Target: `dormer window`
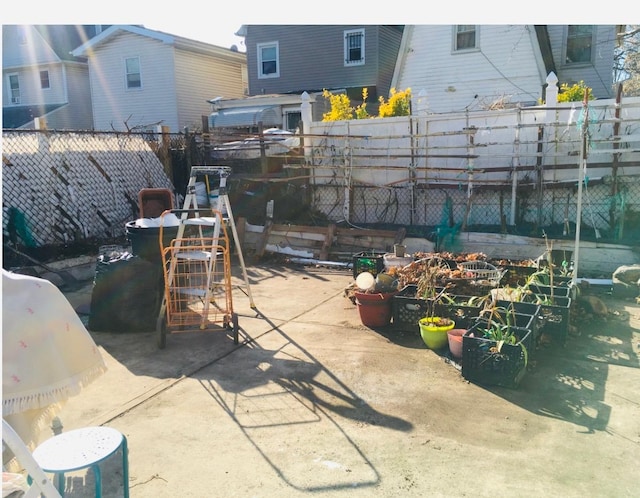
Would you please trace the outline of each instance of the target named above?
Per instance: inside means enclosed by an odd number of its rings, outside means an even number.
[[[567,29],[565,64],[584,63],[588,63],[592,62],[593,35],[594,35],[593,25],[569,25]]]

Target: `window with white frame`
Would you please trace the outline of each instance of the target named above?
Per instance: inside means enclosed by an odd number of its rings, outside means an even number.
[[[594,29],[594,25],[569,25],[567,28],[567,38],[566,45],[565,64],[584,63],[590,63],[592,60],[592,53]]]
[[[125,59],[125,68],[126,84],[126,88],[129,89],[141,88],[141,79],[140,62],[139,57],[131,57]]]
[[[345,66],[357,65],[361,65],[365,63],[365,34],[364,29],[359,29],[355,30],[349,30],[344,32],[344,62]]]
[[[39,74],[40,78],[40,83],[41,89],[49,89],[50,87],[49,71],[47,70],[41,70]]]
[[[272,78],[279,77],[279,47],[278,42],[271,42],[269,43],[262,43],[257,45],[258,73],[258,78]]]
[[[16,73],[8,75],[8,84],[10,100],[11,104],[20,104],[21,101],[19,75]]]
[[[461,51],[466,50],[473,49],[477,48],[476,29],[476,25],[456,25],[455,28],[454,47],[454,51]]]

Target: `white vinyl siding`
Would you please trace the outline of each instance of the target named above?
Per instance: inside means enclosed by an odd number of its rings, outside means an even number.
[[[270,42],[268,43],[261,43],[257,45],[258,65],[258,78],[278,78],[280,74],[279,47],[278,42]]]
[[[566,60],[567,40],[569,30],[567,25],[547,25],[553,53],[554,60],[559,61],[557,68],[557,76],[560,84],[565,83],[571,85],[582,80],[593,90],[593,94],[598,98],[612,98],[614,93],[612,70],[613,60],[613,50],[617,43],[615,25],[594,25],[590,62],[580,63],[562,64]]]
[[[60,104],[68,102],[65,83],[64,65],[60,64],[48,66],[49,89],[42,89],[41,68],[36,66],[27,68],[7,74],[5,72],[3,88],[3,105],[25,105],[48,104]],[[17,78],[19,87],[11,90]],[[15,76],[10,80],[9,75]],[[12,103],[12,98],[17,101]]]
[[[129,33],[124,33],[115,37],[108,43],[97,47],[89,62],[91,87],[94,117],[94,128],[99,131],[106,130],[124,130],[135,127],[144,128],[158,124],[169,126],[171,132],[180,131],[177,116],[177,102],[174,72],[173,47],[159,41]],[[135,91],[127,90],[124,80],[124,59],[138,57],[140,61],[140,70],[144,78],[144,87]]]
[[[217,54],[217,51],[193,50],[182,48],[149,37],[127,32],[120,32],[105,43],[98,46],[89,59],[92,98],[95,130],[123,130],[128,129],[147,130],[160,125],[167,126],[172,133],[183,131],[185,127],[192,129],[202,129],[202,116],[207,116],[212,111],[208,100],[220,95],[229,98],[242,98],[244,89],[242,73],[246,66],[245,57],[237,53]],[[123,80],[123,61],[131,57],[139,57],[142,79],[143,87],[135,91],[127,90]]]
[[[466,109],[475,110],[485,108],[498,101],[534,103],[540,98],[545,75],[533,48],[533,42],[537,43],[533,27],[525,25],[495,25],[479,26],[475,36],[481,28],[482,48],[458,53],[455,57],[451,56],[452,25],[414,25],[406,32],[405,58],[392,85],[399,90],[410,88],[415,99],[424,89],[430,112],[458,112]]]
[[[178,118],[178,129],[173,131],[180,131],[186,127],[190,129],[202,129],[202,116],[208,116],[212,110],[208,100],[222,95],[226,98],[243,98],[245,85],[242,76],[242,67],[246,67],[246,64],[236,61],[221,59],[216,59],[201,53],[195,53],[183,50],[175,50],[175,72]]]
[[[349,30],[344,32],[344,62],[345,66],[363,65],[365,62],[365,33],[364,29],[358,29],[356,30]]]

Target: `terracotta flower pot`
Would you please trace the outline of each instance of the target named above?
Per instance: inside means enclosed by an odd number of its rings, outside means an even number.
[[[392,316],[392,298],[398,292],[386,293],[367,293],[355,292],[355,298],[358,311],[363,325],[374,328],[379,327],[383,327],[390,324]]]
[[[449,349],[451,353],[455,358],[460,359],[462,358],[463,351],[462,347],[463,343],[463,336],[467,330],[465,329],[455,329],[455,328],[448,331],[447,334],[448,339]]]

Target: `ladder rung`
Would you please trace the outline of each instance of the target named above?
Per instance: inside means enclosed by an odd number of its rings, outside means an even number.
[[[215,166],[192,166],[190,174],[192,177],[200,175],[211,174],[215,174],[223,176],[228,176],[231,172],[231,167]]]
[[[215,226],[217,217],[195,217],[193,218],[188,218],[183,221],[184,225],[203,226]]]

